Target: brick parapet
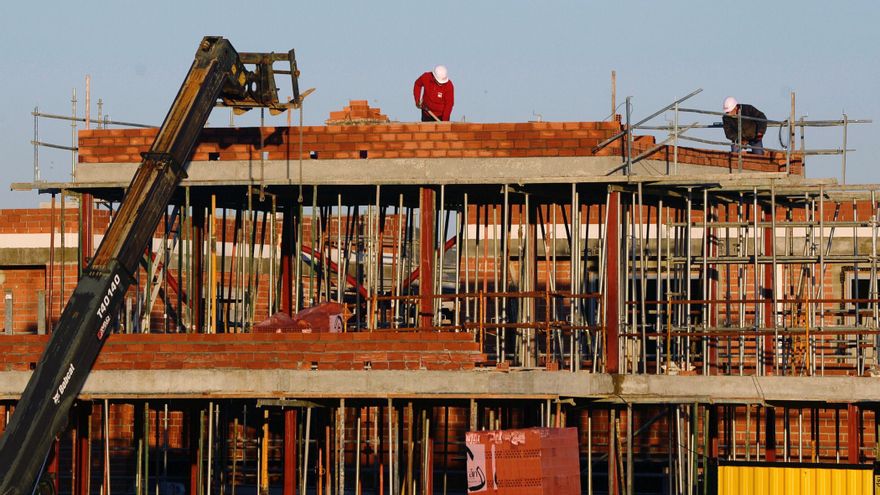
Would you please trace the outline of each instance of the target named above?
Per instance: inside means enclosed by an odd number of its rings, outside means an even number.
[[[302,128],[302,149],[299,144],[299,127],[223,128],[205,128],[191,157],[192,161],[286,160],[309,159],[480,158],[531,157],[622,156],[622,147],[616,142],[594,153],[593,147],[621,131],[621,124],[615,121],[597,122],[462,123],[390,123],[386,124],[306,126]],[[79,162],[84,163],[132,163],[141,161],[141,153],[146,152],[157,134],[157,129],[94,129],[79,131]],[[678,147],[679,163],[733,169],[739,166],[737,155],[725,152]],[[785,157],[777,152],[763,156],[743,156],[743,170],[777,172],[785,168]],[[656,142],[652,136],[637,136],[634,142],[634,155],[653,148]],[[673,159],[673,147],[663,146],[650,155],[651,159],[669,161]],[[793,160],[791,170],[794,175],[803,175],[799,160]]]

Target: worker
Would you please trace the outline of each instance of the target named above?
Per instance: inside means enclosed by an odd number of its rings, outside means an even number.
[[[454,85],[448,77],[447,67],[438,64],[432,71],[424,73],[415,81],[413,91],[416,107],[422,110],[421,122],[449,121],[454,103]]]
[[[731,147],[731,152],[739,152],[741,148],[746,147],[749,153],[762,155],[764,151],[762,141],[767,127],[767,123],[765,114],[752,105],[738,103],[734,97],[727,97],[723,103],[723,126],[726,137],[732,142]]]

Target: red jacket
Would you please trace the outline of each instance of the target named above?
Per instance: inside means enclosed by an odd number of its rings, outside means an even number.
[[[432,72],[424,72],[415,82],[413,91],[416,104],[422,102],[422,108],[427,109],[434,113],[441,121],[449,121],[454,103],[454,87],[452,81],[448,80],[445,84],[439,84],[435,79]]]

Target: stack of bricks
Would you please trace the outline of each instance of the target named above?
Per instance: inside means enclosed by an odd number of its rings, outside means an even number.
[[[577,428],[527,428],[529,429],[468,432],[466,436],[466,445],[470,452],[467,463],[468,493],[477,493],[517,495],[576,495],[581,493]]]
[[[621,131],[621,123],[614,121],[597,122],[462,123],[390,123],[374,125],[347,125],[307,126],[302,128],[302,149],[299,144],[299,127],[232,128],[208,128],[203,131],[191,157],[192,161],[235,161],[258,160],[266,154],[268,160],[325,159],[471,158],[623,156],[623,149],[620,140],[594,153],[593,148],[601,142]],[[158,133],[156,129],[95,129],[79,131],[79,162],[84,163],[136,163],[141,161],[141,153],[146,152]],[[721,168],[726,172],[738,168],[738,156],[726,152],[678,147],[679,163]],[[743,156],[743,169],[750,171],[778,172],[785,167],[785,156],[777,153],[762,156],[750,155]],[[655,142],[653,136],[640,136],[635,139],[634,156],[653,147]],[[663,146],[651,155],[652,159],[671,162],[673,158],[672,146]],[[797,159],[793,157],[792,174],[803,175],[803,170]]]
[[[487,359],[471,334],[446,332],[439,333],[388,332],[300,334],[115,334],[110,337],[95,365],[96,370],[260,369],[325,370],[469,370]],[[0,339],[0,371],[25,371],[32,368],[39,359],[48,340],[48,336],[28,335],[14,335]]]
[[[380,109],[370,107],[367,100],[350,100],[349,105],[341,111],[332,111],[329,118],[325,122],[329,125],[367,125],[388,123],[391,120],[385,115],[381,114]]]

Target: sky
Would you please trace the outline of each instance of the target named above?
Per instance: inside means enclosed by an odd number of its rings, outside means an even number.
[[[318,125],[353,99],[365,99],[394,120],[413,121],[419,117],[411,96],[414,79],[437,64],[447,65],[457,93],[452,119],[473,122],[576,121],[604,120],[611,112],[610,73],[616,70],[618,102],[631,95],[636,120],[701,87],[703,91],[686,102],[687,107],[718,111],[729,94],[764,111],[770,119],[784,119],[789,115],[791,91],[796,95],[796,114],[811,119],[873,119],[878,123],[850,126],[848,136],[847,183],[880,183],[880,71],[880,1],[864,0],[835,2],[807,0],[717,2],[701,0],[592,1],[452,0],[443,2],[397,1],[171,1],[167,0],[4,2],[0,6],[0,57],[5,74],[0,130],[0,208],[33,207],[49,196],[8,190],[12,183],[34,181],[33,111],[70,115],[72,90],[76,89],[78,116],[84,115],[85,76],[91,76],[92,117],[96,116],[99,97],[111,119],[160,125],[191,63],[199,41],[206,35],[226,36],[239,51],[284,52],[294,47],[301,72],[300,88],[317,88],[304,105],[305,125]],[[41,179],[63,182],[70,178],[71,153],[40,148]],[[70,122],[40,119],[40,141],[70,146]],[[807,131],[808,149],[842,147],[842,128],[812,128]],[[807,176],[841,178],[841,157],[808,158]],[[208,121],[211,126],[229,125],[229,110],[217,109]],[[712,123],[713,117],[690,114],[681,116],[681,123]],[[236,118],[235,125],[257,125],[258,112]],[[713,128],[694,135],[722,140],[722,131]],[[779,148],[776,136],[769,132],[764,146]],[[284,117],[267,118],[267,125],[285,125]],[[661,124],[673,117],[668,111],[652,123]]]

